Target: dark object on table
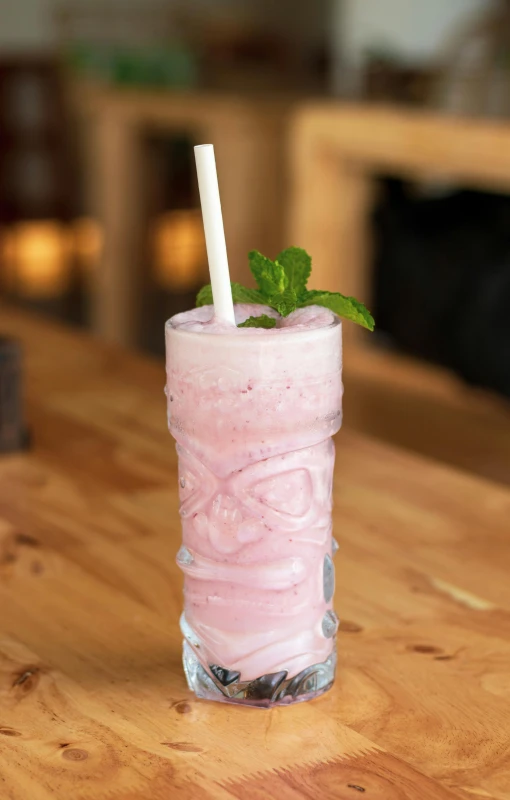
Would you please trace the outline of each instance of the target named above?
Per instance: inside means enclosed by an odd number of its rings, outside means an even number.
[[[21,346],[16,340],[0,336],[0,454],[25,449],[28,445],[28,435],[24,424],[22,402],[22,359]]]

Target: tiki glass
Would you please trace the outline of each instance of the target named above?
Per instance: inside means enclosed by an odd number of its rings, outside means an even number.
[[[166,323],[168,425],[178,445],[180,506],[183,538],[177,561],[184,574],[184,612],[181,617],[184,668],[190,688],[201,698],[247,705],[267,707],[310,699],[330,689],[335,675],[337,618],[333,609],[335,545],[331,520],[334,447],[331,437],[341,426],[341,324],[337,317],[317,326],[313,320],[281,329],[221,329],[210,333],[182,323],[197,311],[179,315]]]

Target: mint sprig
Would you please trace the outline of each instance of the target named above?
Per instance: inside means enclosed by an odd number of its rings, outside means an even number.
[[[258,289],[249,289],[237,283],[231,283],[233,299],[235,303],[252,303],[271,306],[282,316],[287,316],[298,308],[314,305],[324,306],[340,316],[372,331],[375,325],[373,317],[363,304],[354,298],[327,291],[307,290],[307,284],[311,271],[311,258],[305,250],[297,247],[289,247],[281,252],[273,262],[258,251],[250,251],[248,257],[251,271],[258,285]],[[251,317],[239,327],[275,327],[276,321],[265,314],[258,317]],[[197,306],[208,305],[213,302],[211,285],[206,285],[198,293],[196,302]]]
[[[251,316],[242,323],[240,323],[237,327],[241,328],[248,327],[257,327],[269,329],[276,327],[276,320],[264,314],[257,317]]]

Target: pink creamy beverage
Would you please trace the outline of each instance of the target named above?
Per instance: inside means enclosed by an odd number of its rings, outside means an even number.
[[[274,329],[237,328],[213,321],[213,306],[205,306],[173,317],[166,326],[168,423],[177,443],[183,543],[176,559],[185,576],[185,609],[180,623],[184,637],[184,666],[190,687],[199,697],[259,706],[282,704],[308,699],[328,690],[335,676],[337,618],[332,607],[334,580],[331,510],[334,446],[331,437],[341,426],[341,321],[329,310],[315,306],[299,309],[283,319],[272,309],[240,304],[235,308],[237,324],[252,315],[266,314],[278,320]]]

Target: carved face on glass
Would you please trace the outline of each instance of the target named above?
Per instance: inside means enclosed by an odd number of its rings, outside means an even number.
[[[190,452],[179,446],[179,481],[181,505],[180,511],[184,521],[191,523],[195,532],[217,552],[227,554],[241,550],[245,544],[257,542],[272,527],[295,535],[305,531],[313,537],[312,530],[328,527],[331,508],[331,469],[334,456],[332,442],[328,440],[310,447],[271,457],[246,466],[223,478],[216,476]]]

